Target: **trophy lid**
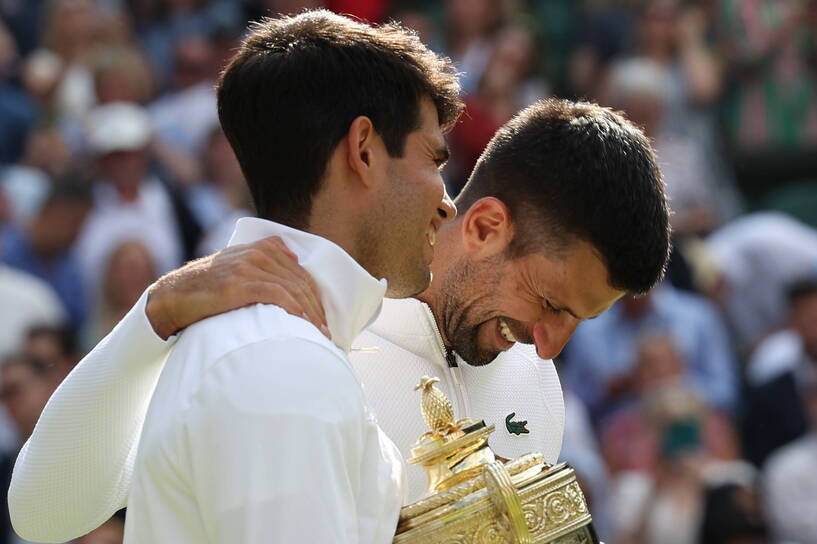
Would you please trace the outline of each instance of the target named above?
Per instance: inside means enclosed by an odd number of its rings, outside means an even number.
[[[493,462],[496,458],[488,445],[488,437],[495,429],[494,425],[487,426],[484,421],[472,418],[463,418],[455,421],[452,403],[434,384],[440,381],[435,377],[423,376],[414,390],[421,390],[421,414],[430,430],[419,437],[414,448],[409,463],[422,465],[426,471],[427,481],[427,493],[431,494],[451,487],[476,475],[484,464]]]

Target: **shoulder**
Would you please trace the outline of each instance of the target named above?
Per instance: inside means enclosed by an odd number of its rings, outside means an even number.
[[[301,325],[285,318],[269,320],[269,328],[282,327],[275,333],[265,330],[254,330],[254,318],[267,312],[259,312],[247,311],[245,317],[232,325],[244,328],[240,330],[245,336],[215,359],[205,368],[199,385],[192,394],[191,405],[235,413],[276,414],[293,412],[338,417],[358,417],[363,406],[362,390],[344,354],[320,335],[299,330]],[[205,327],[201,333],[216,331],[210,327]]]

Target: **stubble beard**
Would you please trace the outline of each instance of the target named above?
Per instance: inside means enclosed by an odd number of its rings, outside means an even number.
[[[500,352],[480,349],[478,342],[480,326],[494,317],[486,318],[486,314],[491,312],[492,295],[479,295],[478,292],[498,288],[502,274],[501,266],[504,259],[499,256],[477,263],[462,259],[454,264],[450,273],[446,276],[441,288],[439,309],[440,321],[445,330],[445,335],[454,351],[468,364],[474,366],[484,366],[496,359]]]

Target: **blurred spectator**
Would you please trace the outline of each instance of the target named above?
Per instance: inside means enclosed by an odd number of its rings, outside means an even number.
[[[807,410],[802,405],[800,391],[813,380],[817,380],[817,275],[791,285],[789,290],[790,328],[768,338],[758,347],[747,368],[748,386],[746,396],[746,411],[744,421],[744,434],[748,458],[759,465],[776,449],[803,435],[809,427]]]
[[[4,244],[0,251],[0,259],[9,265],[46,281],[55,291],[68,313],[71,325],[76,331],[81,327],[86,313],[86,299],[80,268],[72,249],[93,203],[90,188],[78,179],[58,179],[39,211],[22,230],[11,229],[7,231]]]
[[[123,241],[138,239],[149,249],[157,271],[163,273],[179,265],[184,255],[177,215],[169,192],[158,179],[151,175],[149,168],[151,131],[148,116],[142,108],[134,104],[112,103],[98,107],[88,117],[89,145],[95,156],[102,184],[95,186],[95,204],[77,243],[77,253],[87,287],[91,290],[100,283],[100,274],[113,249]]]
[[[461,81],[463,94],[469,95],[475,91],[491,55],[493,34],[499,27],[502,21],[501,0],[446,0],[445,5],[446,24],[445,29],[445,51],[455,62],[462,74]]]
[[[139,51],[131,47],[125,46],[113,46],[97,49],[93,54],[90,61],[93,76],[96,99],[99,104],[106,104],[112,102],[131,102],[145,105],[153,95],[153,82],[149,67]]]
[[[22,156],[27,135],[34,122],[36,112],[33,102],[10,81],[16,76],[18,57],[16,45],[6,25],[0,19],[0,165],[15,162]]]
[[[659,446],[658,463],[652,472],[634,471],[621,473],[610,498],[617,527],[613,542],[624,544],[697,544],[704,516],[704,502],[708,489],[730,483],[751,487],[755,475],[751,466],[741,461],[721,461],[708,454],[702,440],[703,416],[702,406],[692,394],[683,388],[666,387],[657,392],[652,403],[652,418],[655,423]]]
[[[40,208],[50,189],[51,184],[47,175],[38,169],[20,165],[16,165],[0,170],[0,193],[2,193],[8,216],[6,220],[10,225],[22,226],[29,222]]]
[[[714,232],[707,240],[707,246],[718,272],[708,289],[710,296],[721,308],[738,346],[743,352],[747,352],[768,335],[786,326],[786,288],[794,281],[817,271],[817,231],[783,214],[766,212],[750,214],[737,219]]]
[[[85,345],[89,350],[113,328],[136,302],[144,290],[158,278],[155,265],[150,252],[140,241],[125,241],[113,250],[104,269],[104,275],[100,284],[101,292],[97,295],[95,308],[85,335]]]
[[[614,64],[611,70],[608,95],[610,104],[614,107],[625,111],[629,119],[643,128],[646,134],[652,138],[674,214],[671,218],[674,233],[707,233],[711,231],[719,217],[728,213],[716,208],[715,193],[715,180],[707,166],[702,148],[697,141],[684,135],[670,134],[662,127],[668,115],[666,101],[669,74],[657,62],[644,58],[634,58]]]
[[[51,189],[51,178],[64,175],[72,164],[71,152],[59,131],[53,126],[45,125],[28,132],[23,154],[18,163],[8,166],[0,171],[0,189],[10,201],[12,223],[22,228],[32,221],[41,208]]]
[[[18,433],[19,442],[15,451],[0,458],[0,479],[3,491],[8,489],[15,460],[20,447],[29,437],[45,405],[58,384],[46,363],[24,355],[17,355],[6,359],[0,366],[0,399],[15,426]],[[0,496],[0,544],[13,544],[20,541],[11,528],[8,510],[7,495],[5,491]]]
[[[168,88],[173,78],[174,54],[178,42],[188,37],[206,36],[211,27],[204,0],[169,0],[162,2],[155,2],[139,0],[130,0],[129,3],[137,14],[137,30],[143,48],[152,66],[160,89]]]
[[[737,402],[737,365],[726,330],[716,310],[704,299],[695,295],[680,291],[665,283],[641,298],[625,297],[598,318],[581,323],[564,351],[565,364],[564,379],[584,401],[597,421],[618,405],[633,399],[638,340],[658,330],[669,335],[688,364],[685,380],[704,401],[727,413],[734,413]]]
[[[206,255],[224,248],[233,232],[236,220],[241,217],[253,215],[251,199],[238,162],[220,126],[215,126],[211,132],[205,147],[203,161],[206,177],[204,181],[189,188],[187,192],[187,200],[199,223],[203,226],[205,233],[197,249],[198,255]]]
[[[810,1],[788,0],[720,0],[723,43],[730,65],[732,84],[725,108],[726,126],[736,148],[749,152],[761,149],[814,149],[817,144],[817,103],[815,91],[817,87],[814,59],[817,54],[817,3]]]
[[[800,387],[800,396],[803,401],[807,415],[809,433],[798,440],[778,450],[768,461],[764,470],[763,498],[768,514],[769,522],[774,541],[782,543],[813,544],[817,543],[817,473],[814,469],[814,459],[817,453],[817,380],[813,372],[806,382]]]
[[[0,26],[8,26],[19,49],[21,56],[25,56],[38,46],[41,38],[42,23],[44,10],[48,0],[20,0],[18,1],[7,1],[0,3]]]
[[[517,24],[502,27],[495,35],[485,68],[473,93],[465,98],[466,113],[457,124],[451,134],[450,139],[453,151],[451,164],[446,170],[449,193],[455,196],[465,183],[483,150],[496,131],[520,110],[536,101],[548,96],[550,92],[549,85],[536,71],[538,66],[536,37],[529,27]]]
[[[768,540],[768,532],[758,492],[755,485],[749,483],[730,482],[719,485],[714,485],[707,491],[704,502],[699,540],[699,544],[766,544]]]
[[[703,145],[711,145],[712,130],[710,112],[705,108],[719,97],[722,86],[722,71],[716,56],[707,42],[707,25],[706,14],[699,2],[683,2],[679,0],[647,0],[640,15],[637,55],[656,64],[662,69],[666,82],[663,101],[666,111],[662,129],[671,135],[682,135],[696,139],[707,138]]]
[[[23,354],[39,361],[46,363],[56,382],[60,383],[79,361],[81,357],[77,349],[77,338],[75,333],[67,327],[43,326],[34,326],[29,330],[21,350]]]
[[[0,332],[0,359],[19,350],[27,332],[31,327],[42,324],[59,325],[66,319],[65,312],[56,294],[48,284],[35,277],[7,266],[0,262]]]
[[[31,53],[26,60],[23,79],[27,91],[51,111],[54,118],[59,120],[66,118],[81,119],[94,105],[93,81],[87,65],[89,54],[97,42],[99,25],[99,12],[92,0],[50,0],[47,5],[43,35],[43,47]]]
[[[637,349],[637,365],[634,378],[636,399],[633,404],[618,411],[600,424],[601,441],[604,458],[611,473],[615,474],[624,470],[635,470],[651,472],[657,469],[662,445],[659,429],[654,418],[656,398],[661,396],[666,388],[683,387],[685,368],[684,360],[669,336],[656,334],[642,339]],[[701,403],[697,416],[700,426],[698,430],[701,449],[709,456],[715,459],[730,460],[739,458],[737,438],[729,419]]]
[[[719,97],[723,83],[722,70],[713,49],[708,42],[708,30],[711,25],[701,3],[676,0],[648,0],[642,7],[638,24],[638,38],[634,57],[613,64],[610,75],[598,96],[603,101],[625,109],[637,124],[644,126],[653,138],[676,215],[673,226],[676,231],[708,232],[717,224],[731,218],[740,210],[740,199],[734,186],[733,177],[721,156],[713,106]]]
[[[577,41],[568,61],[568,86],[573,96],[593,99],[606,79],[608,66],[615,59],[632,52],[636,33],[636,14],[634,7],[639,1],[598,0],[579,3],[582,7],[577,28]]]
[[[181,40],[177,43],[174,53],[173,85],[168,93],[149,106],[154,132],[158,140],[173,149],[191,154],[199,150],[210,128],[218,122],[214,86],[216,73],[211,65],[212,46],[208,40],[201,37],[192,36]]]

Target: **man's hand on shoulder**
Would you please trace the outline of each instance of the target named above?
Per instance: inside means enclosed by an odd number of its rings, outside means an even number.
[[[330,337],[317,286],[312,278],[297,262],[297,256],[288,249],[279,237],[269,237],[250,244],[232,246],[216,253],[190,262],[160,278],[150,289],[146,309],[147,317],[156,333],[164,339],[192,324],[205,318],[256,303],[276,304],[291,314],[305,318]]]

